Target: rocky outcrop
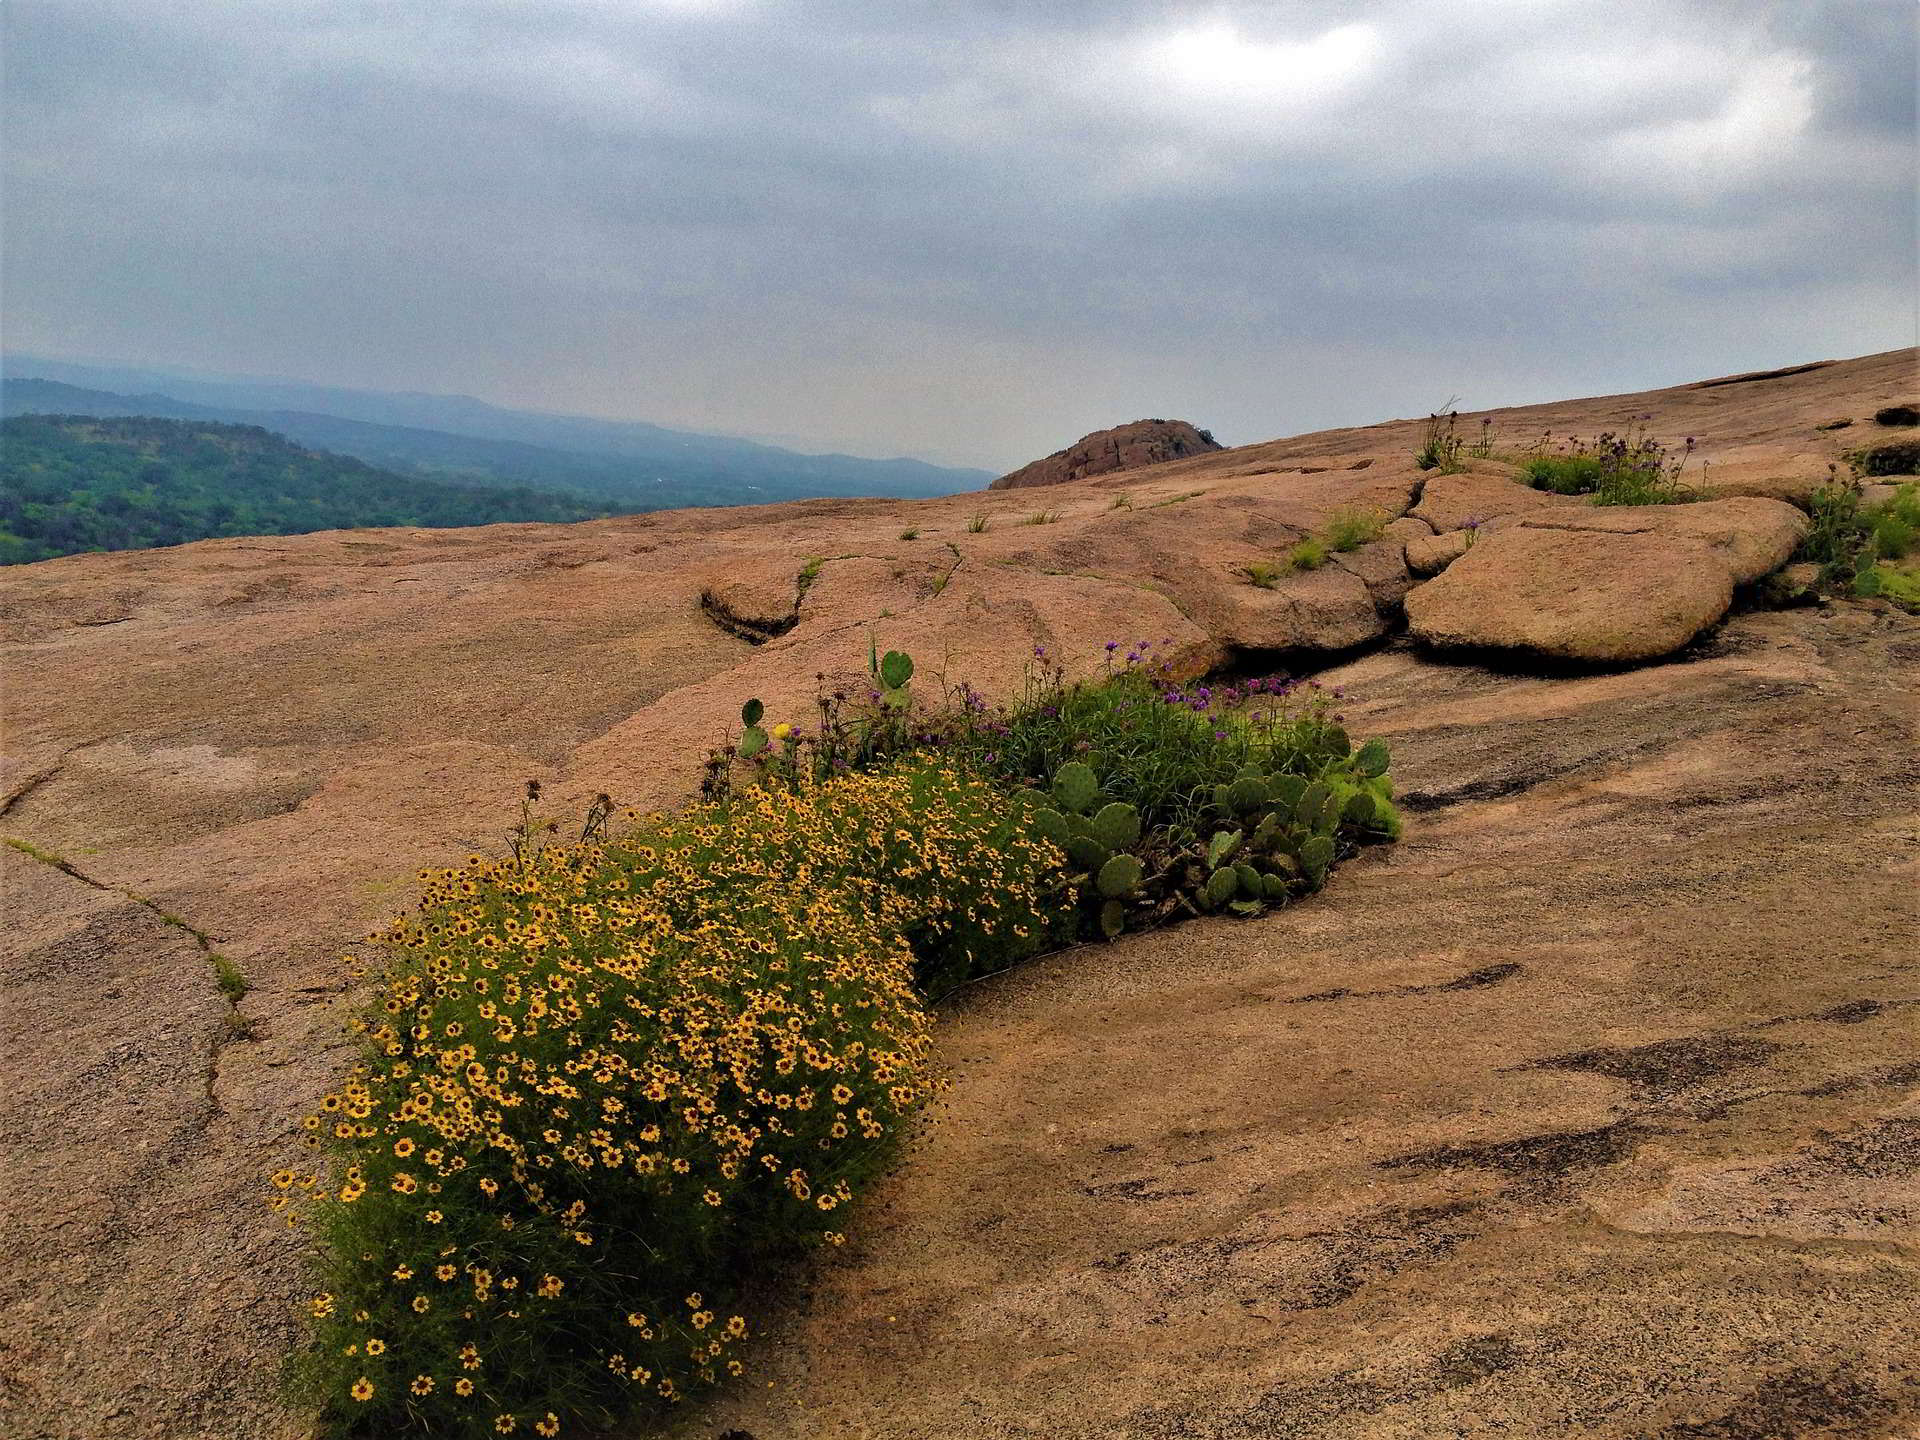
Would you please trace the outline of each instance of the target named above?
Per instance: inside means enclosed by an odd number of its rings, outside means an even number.
[[[1501,674],[1397,645],[1334,670],[1352,731],[1393,739],[1409,841],[1306,906],[1243,926],[1215,920],[1054,958],[955,999],[942,1048],[964,1062],[950,1108],[763,1350],[779,1386],[735,1394],[705,1433],[927,1435],[1417,1436],[1477,1425],[1525,1436],[1546,1405],[1600,1440],[1675,1433],[1791,1434],[1793,1397],[1819,1391],[1897,1434],[1912,1429],[1912,1209],[1886,1164],[1911,1051],[1903,877],[1886,869],[1910,768],[1912,619],[1843,605],[1737,617],[1684,663],[1576,679]],[[1209,453],[1056,488],[1044,498],[996,494],[665,513],[585,523],[236,539],[0,569],[8,708],[0,789],[12,910],[0,1007],[0,1143],[9,1161],[0,1263],[0,1431],[38,1440],[294,1440],[310,1430],[277,1381],[306,1257],[261,1203],[261,1176],[294,1157],[296,1119],[346,1064],[344,948],[408,902],[417,868],[497,848],[532,777],[564,820],[601,789],[641,808],[682,803],[749,695],[797,719],[818,683],[857,683],[870,639],[914,653],[924,678],[1017,695],[1036,647],[1091,675],[1110,641],[1149,639],[1183,669],[1323,667],[1355,644],[1388,646],[1403,614],[1472,645],[1538,645],[1517,657],[1661,654],[1719,619],[1736,580],[1773,564],[1800,521],[1765,499],[1613,512],[1527,490],[1492,462],[1455,477],[1417,471],[1418,420]],[[1501,418],[1512,434],[1591,433],[1631,413],[1767,474],[1819,473],[1843,441],[1810,427],[1911,396],[1911,352],[1730,385],[1536,407]],[[1276,573],[1292,546],[1345,510],[1409,511],[1376,540],[1309,571]],[[233,962],[250,988],[228,1004],[207,948]],[[1462,552],[1424,583],[1428,538]]]
[[[994,480],[990,489],[1012,489],[1056,485],[1168,462],[1223,449],[1210,433],[1180,420],[1146,419],[1089,434],[1074,444]]]
[[[1746,497],[1688,504],[1635,507],[1577,507],[1510,514],[1481,527],[1474,543],[1448,562],[1439,547],[1452,535],[1440,535],[1409,558],[1409,565],[1444,567],[1444,573],[1410,593],[1405,604],[1409,630],[1434,647],[1509,650],[1560,661],[1616,665],[1652,659],[1680,649],[1728,612],[1735,586],[1752,582],[1785,564],[1809,525],[1806,515],[1780,500]]]
[[[1559,661],[1616,664],[1654,659],[1683,647],[1726,613],[1734,594],[1731,573],[1700,545],[1664,534],[1517,527],[1486,534],[1436,578],[1410,592],[1405,609],[1411,633],[1437,648],[1515,651]]]
[[[1321,899],[1257,922],[1208,921],[1046,959],[971,993],[941,1017],[941,1048],[958,1062],[954,1091],[877,1214],[772,1326],[754,1384],[701,1406],[690,1434],[914,1440],[1033,1436],[1057,1440],[1410,1440],[1503,1435],[1515,1440],[1891,1440],[1920,1433],[1920,1360],[1911,1341],[1920,1220],[1914,1186],[1912,864],[1891,848],[1920,772],[1903,714],[1915,713],[1910,621],[1852,609],[1741,615],[1717,652],[1687,664],[1549,682],[1385,651],[1320,675],[1341,688],[1353,733],[1386,735],[1410,820],[1404,844],[1346,868]]]
[[[1429,577],[1438,573],[1466,553],[1477,537],[1477,527],[1473,529],[1462,528],[1413,538],[1406,542],[1404,553],[1407,566],[1416,577]]]

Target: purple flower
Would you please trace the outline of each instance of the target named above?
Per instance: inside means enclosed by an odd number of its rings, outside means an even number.
[[[1105,643],[1105,650],[1109,653],[1113,652],[1119,648],[1119,642],[1115,641],[1109,641]]]

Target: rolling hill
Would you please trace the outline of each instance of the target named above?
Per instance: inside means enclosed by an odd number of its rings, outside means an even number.
[[[0,397],[7,413],[40,412],[150,414],[258,425],[395,470],[436,478],[587,492],[621,502],[623,510],[759,503],[823,496],[925,497],[985,487],[993,472],[942,467],[907,458],[878,460],[838,454],[811,455],[745,440],[677,431],[648,424],[506,409],[470,397],[346,389],[277,381],[211,380],[156,370],[82,364],[33,355],[8,354]],[[93,393],[84,399],[64,392],[76,388]]]
[[[511,521],[571,521],[617,513],[615,508],[552,492],[435,483],[382,470],[348,456],[306,449],[267,429],[191,419],[22,414],[0,421],[0,564],[24,563],[82,551],[142,549],[216,537],[299,533],[371,526],[451,527]]]

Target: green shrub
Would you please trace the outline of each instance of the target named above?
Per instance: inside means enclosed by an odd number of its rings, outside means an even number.
[[[1599,505],[1638,505],[1682,503],[1698,498],[1695,492],[1682,482],[1682,473],[1695,445],[1691,436],[1676,455],[1634,423],[1623,432],[1603,432],[1590,443],[1575,438],[1563,443],[1556,454],[1533,453],[1521,463],[1521,480],[1534,488],[1565,495],[1586,495]]]
[[[1278,581],[1286,572],[1286,567],[1267,562],[1253,562],[1241,568],[1241,573],[1245,575],[1250,583],[1259,588],[1274,588]]]
[[[1417,468],[1424,470],[1436,470],[1443,474],[1459,472],[1465,468],[1462,462],[1463,443],[1456,433],[1457,413],[1450,408],[1430,414],[1426,425],[1422,444],[1415,454]]]
[[[1845,588],[1882,561],[1900,559],[1911,553],[1920,537],[1920,483],[1901,484],[1890,499],[1874,504],[1866,504],[1858,481],[1830,478],[1829,483],[1814,491],[1808,506],[1812,524],[1795,555],[1797,559],[1819,564],[1823,585]]]
[[[1603,471],[1597,458],[1582,454],[1535,456],[1523,462],[1521,468],[1522,479],[1533,488],[1564,495],[1592,494],[1599,489]]]
[[[845,1206],[885,1162],[906,1120],[934,1091],[927,1013],[912,987],[915,968],[945,976],[1001,967],[1042,944],[1059,856],[1001,791],[948,765],[911,762],[879,772],[759,788],[610,842],[518,847],[517,857],[424,873],[420,909],[374,938],[389,958],[365,1023],[365,1059],[306,1124],[326,1160],[313,1175],[276,1174],[282,1202],[325,1246],[313,1341],[296,1368],[333,1434],[384,1434],[411,1428],[478,1437],[508,1423],[550,1434],[564,1417],[599,1424],[738,1371],[741,1285],[769,1261],[843,1236]]]
[[[215,973],[216,983],[222,994],[229,1002],[236,1003],[248,993],[250,986],[243,973],[233,961],[224,955],[216,953],[208,956]]]
[[[1287,554],[1286,563],[1291,570],[1315,570],[1324,565],[1329,557],[1329,549],[1326,542],[1315,536],[1308,536],[1296,544]]]
[[[1387,523],[1387,516],[1378,510],[1369,508],[1354,508],[1337,511],[1331,516],[1323,533],[1326,544],[1334,551],[1343,552],[1351,551],[1380,538]]]
[[[1855,578],[1852,589],[1860,597],[1881,597],[1910,612],[1920,614],[1920,573],[1912,569],[1878,564],[1860,572]]]
[[[363,1060],[305,1123],[318,1163],[275,1174],[276,1204],[321,1243],[312,1340],[293,1368],[331,1435],[555,1433],[563,1422],[601,1428],[741,1371],[750,1304],[771,1265],[844,1238],[846,1209],[893,1155],[911,1117],[938,1089],[924,999],[1054,946],[1204,911],[1248,915],[1319,888],[1340,856],[1398,833],[1384,744],[1351,745],[1336,708],[1342,693],[1311,682],[1178,683],[1173,667],[1112,642],[1102,680],[1071,684],[1039,648],[1021,700],[993,708],[966,686],[916,709],[910,656],[869,646],[867,691],[822,693],[807,731],[747,700],[739,740],[709,759],[700,807],[610,835],[611,803],[601,796],[574,843],[549,843],[532,784],[507,857],[423,872],[418,909],[370,939],[381,957],[375,997],[359,1023]]]
[[[983,512],[977,512],[970,517],[967,528],[969,533],[983,533],[988,530],[990,521],[988,515]]]

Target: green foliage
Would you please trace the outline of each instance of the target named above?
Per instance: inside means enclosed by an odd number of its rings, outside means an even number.
[[[1092,768],[1082,762],[1072,761],[1061,765],[1053,777],[1053,794],[1066,810],[1074,812],[1086,811],[1098,796],[1098,781]]]
[[[248,993],[250,986],[243,973],[233,961],[222,954],[214,953],[209,956],[218,988],[229,1002],[236,1003]]]
[[[1029,516],[1023,523],[1030,525],[1042,525],[1056,522],[1060,517],[1060,511],[1044,509]]]
[[[969,520],[967,527],[968,532],[976,534],[986,532],[989,527],[989,516],[984,512],[976,512]]]
[[[1417,467],[1422,470],[1435,470],[1442,474],[1457,473],[1465,468],[1461,460],[1463,443],[1456,433],[1457,413],[1448,408],[1428,416],[1422,443],[1415,456]]]
[[[1521,479],[1531,487],[1563,495],[1589,495],[1594,505],[1638,505],[1683,503],[1699,497],[1680,477],[1695,445],[1690,436],[1680,451],[1674,454],[1635,423],[1622,432],[1603,432],[1588,443],[1575,438],[1562,443],[1555,454],[1533,454],[1521,463]]]
[[[1317,569],[1326,563],[1330,553],[1326,542],[1315,536],[1308,536],[1296,544],[1287,554],[1286,564],[1289,569],[1296,571],[1309,571]]]
[[[892,1156],[913,1113],[937,1092],[927,1010],[913,989],[1004,967],[1040,947],[1058,856],[995,785],[938,763],[915,762],[820,783],[766,787],[609,840],[518,848],[515,858],[428,872],[418,910],[372,938],[387,958],[361,1022],[362,1062],[305,1123],[319,1164],[275,1175],[278,1199],[323,1245],[312,1339],[296,1369],[329,1434],[491,1435],[507,1416],[517,1434],[609,1425],[742,1369],[738,1348],[770,1264],[843,1238],[849,1206]]]
[[[1389,761],[1389,752],[1386,743],[1376,738],[1369,740],[1361,746],[1355,757],[1356,772],[1369,778],[1382,776],[1386,773]]]
[[[1278,581],[1287,573],[1286,567],[1266,562],[1253,562],[1241,568],[1241,573],[1245,575],[1250,583],[1259,588],[1274,588]]]
[[[1125,850],[1137,843],[1141,837],[1142,827],[1136,807],[1116,800],[1104,806],[1089,819],[1089,832],[1095,840],[1112,850]]]
[[[1852,452],[1847,457],[1864,477],[1882,477],[1920,474],[1920,440],[1902,439],[1888,441]]]
[[[1387,521],[1386,514],[1372,508],[1355,508],[1337,511],[1330,517],[1324,532],[1325,543],[1334,551],[1347,552],[1378,539],[1383,534]]]
[[[912,678],[914,667],[911,657],[901,652],[890,651],[880,658],[876,674],[879,680],[888,690],[900,690],[905,688]]]
[[[825,557],[815,556],[809,558],[798,573],[796,580],[797,597],[803,599],[824,569]]]
[[[1141,861],[1133,854],[1116,854],[1109,857],[1102,865],[1097,875],[1096,886],[1099,893],[1105,900],[1116,900],[1134,893],[1139,887],[1144,877],[1144,868]]]
[[[898,538],[903,541],[912,541],[918,539],[920,533],[918,528],[909,528],[904,530],[900,533]]]
[[[295,534],[328,529],[379,526],[444,527],[516,521],[573,521],[619,512],[576,497],[523,489],[484,489],[402,477],[341,455],[305,450],[265,429],[153,418],[26,415],[0,422],[0,563],[22,563],[90,550],[139,549],[228,536]]]
[[[479,1437],[503,1422],[544,1435],[562,1420],[600,1427],[739,1371],[752,1301],[782,1258],[843,1239],[846,1208],[889,1160],[913,1113],[938,1090],[923,1000],[1080,936],[1103,936],[1201,911],[1251,916],[1319,887],[1342,854],[1398,833],[1381,743],[1354,748],[1333,708],[1339,692],[1278,682],[1181,686],[1139,646],[1102,681],[1068,684],[1058,666],[1032,674],[1020,702],[993,710],[963,686],[930,712],[911,713],[911,658],[869,645],[869,698],[821,697],[819,728],[804,735],[748,700],[740,719],[760,746],[717,752],[699,809],[609,838],[604,801],[573,844],[546,844],[532,785],[510,857],[428,873],[417,912],[370,939],[386,954],[378,995],[364,1015],[364,1061],[307,1123],[321,1163],[273,1181],[324,1247],[314,1333],[299,1370],[335,1436],[420,1430]]]
[[[1859,481],[1834,478],[1812,494],[1809,507],[1812,524],[1795,557],[1819,565],[1821,586],[1859,591],[1856,580],[1886,562],[1906,558],[1920,541],[1920,483],[1901,484],[1890,499],[1867,505]],[[1885,581],[1873,580],[1868,585],[1881,586]],[[1885,593],[1877,588],[1866,593]]]
[[[447,406],[443,397],[335,391],[306,387],[189,384],[207,403],[176,399],[165,376],[107,378],[96,389],[9,374],[0,389],[6,414],[159,418],[265,428],[303,448],[350,456],[413,481],[494,490],[530,489],[608,507],[613,514],[716,505],[753,505],[818,496],[929,496],[971,491],[991,477],[981,471],[937,467],[910,460],[878,461],[839,455],[807,455],[738,439],[545,413]],[[463,433],[470,423],[483,433]]]
[[[1853,593],[1858,596],[1883,598],[1912,613],[1920,613],[1920,572],[1911,567],[1898,567],[1881,563],[1861,571],[1853,580]]]

